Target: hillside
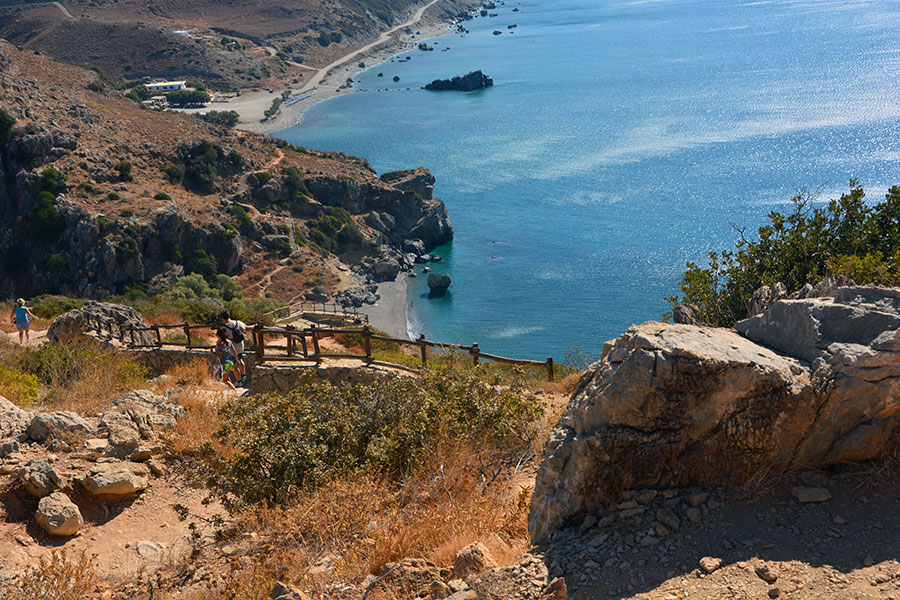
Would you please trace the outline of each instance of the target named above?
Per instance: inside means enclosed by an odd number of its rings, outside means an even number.
[[[376,37],[380,31],[402,22],[417,5],[409,0],[386,2],[382,0],[298,0],[287,5],[273,0],[225,1],[203,0],[191,2],[180,0],[74,0],[63,3],[14,1],[0,3],[0,37],[22,48],[38,51],[56,59],[88,68],[99,67],[109,78],[130,82],[149,77],[177,77],[203,80],[210,88],[225,89],[275,86],[280,80],[299,84],[313,72],[302,65],[321,66]],[[468,8],[464,0],[443,0],[429,11],[430,19],[448,20]]]
[[[0,47],[0,105],[8,114],[0,133],[3,170],[0,185],[0,284],[11,296],[58,292],[85,297],[100,297],[138,285],[158,290],[178,276],[190,272],[230,274],[253,295],[268,295],[288,301],[307,293],[323,294],[395,277],[415,256],[400,251],[404,243],[422,252],[449,239],[451,233],[443,203],[431,197],[432,176],[425,170],[394,173],[390,183],[380,180],[363,159],[306,150],[273,139],[205,124],[193,117],[149,111],[105,86],[96,73],[58,63],[2,43]],[[280,273],[270,290],[271,273]]]

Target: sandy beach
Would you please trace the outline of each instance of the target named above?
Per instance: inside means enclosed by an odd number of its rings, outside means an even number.
[[[304,112],[310,107],[325,100],[341,95],[357,92],[353,89],[339,89],[348,79],[353,78],[362,71],[378,65],[403,52],[416,49],[418,43],[452,32],[448,22],[434,22],[426,19],[411,23],[407,22],[381,34],[378,39],[345,55],[339,59],[319,69],[301,88],[291,89],[292,95],[310,94],[302,100],[290,106],[284,106],[275,118],[263,121],[264,113],[284,90],[248,92],[228,102],[210,104],[202,108],[192,109],[183,109],[183,112],[201,114],[211,111],[236,111],[241,117],[236,128],[268,135],[295,125],[301,121]],[[432,1],[417,11],[420,20],[425,10],[436,2]],[[409,34],[405,32],[407,28],[411,30]]]
[[[407,292],[408,276],[401,272],[395,281],[379,283],[378,288],[379,300],[375,305],[362,307],[359,311],[368,314],[371,326],[385,332],[394,337],[408,339],[408,321],[407,311],[408,307]]]

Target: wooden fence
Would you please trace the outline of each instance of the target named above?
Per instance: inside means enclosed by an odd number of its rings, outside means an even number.
[[[307,301],[301,301],[290,305],[273,310],[263,314],[263,316],[270,316],[277,322],[289,322],[295,320],[305,314],[334,315],[339,317],[346,321],[362,325],[369,323],[368,315],[357,311],[356,308],[347,308],[337,304],[330,304]]]
[[[292,326],[275,327],[256,324],[248,327],[245,333],[245,344],[255,351],[256,363],[301,361],[318,362],[325,358],[358,360],[364,363],[389,367],[415,372],[409,366],[375,360],[372,350],[372,341],[384,341],[417,348],[420,367],[425,370],[428,366],[428,348],[443,350],[457,350],[469,353],[474,366],[483,360],[505,364],[538,367],[546,370],[548,381],[554,381],[554,362],[552,356],[542,361],[509,358],[482,352],[477,342],[471,345],[447,344],[427,340],[423,334],[416,340],[389,337],[375,334],[367,324],[360,329],[348,328],[320,328],[315,326],[299,329]],[[159,349],[168,346],[192,349],[207,349],[211,347],[201,335],[191,333],[199,330],[214,331],[218,324],[192,325],[186,323],[171,325],[152,324],[142,327],[128,325],[121,327],[111,319],[89,318],[87,322],[88,327],[107,339],[118,339],[120,343],[134,349],[153,348]],[[355,334],[361,337],[363,354],[324,352],[319,344],[322,338],[341,334]],[[166,331],[176,331],[184,334],[186,341],[165,341],[162,333]],[[152,341],[148,343],[143,334],[150,332]]]

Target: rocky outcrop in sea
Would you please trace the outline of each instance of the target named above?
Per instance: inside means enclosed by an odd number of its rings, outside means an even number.
[[[424,89],[431,91],[459,91],[468,92],[492,86],[494,83],[492,78],[482,73],[481,69],[462,76],[456,76],[451,79],[440,80],[439,78],[424,86]]]

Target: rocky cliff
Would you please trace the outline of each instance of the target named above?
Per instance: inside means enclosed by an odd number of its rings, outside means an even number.
[[[601,359],[582,377],[562,418],[550,434],[546,456],[538,475],[528,522],[533,539],[539,543],[577,514],[602,513],[623,489],[642,487],[673,487],[740,484],[761,474],[875,458],[885,453],[895,436],[900,394],[900,289],[846,287],[835,290],[833,297],[778,300],[762,314],[738,323],[737,331],[681,324],[644,323],[605,345]]]
[[[295,147],[278,140],[212,126],[191,117],[145,110],[116,91],[104,91],[97,74],[59,64],[0,42],[0,160],[0,213],[0,284],[7,294],[24,296],[47,292],[99,298],[138,283],[159,289],[176,276],[193,271],[222,273],[238,277],[242,286],[289,300],[305,292],[332,293],[321,281],[337,282],[335,257],[356,271],[361,284],[396,277],[400,270],[411,267],[415,256],[449,240],[453,235],[443,202],[432,197],[434,179],[425,168],[393,173],[388,180],[380,179],[365,160]],[[289,260],[294,268],[279,270],[279,285],[263,290],[257,284]]]

